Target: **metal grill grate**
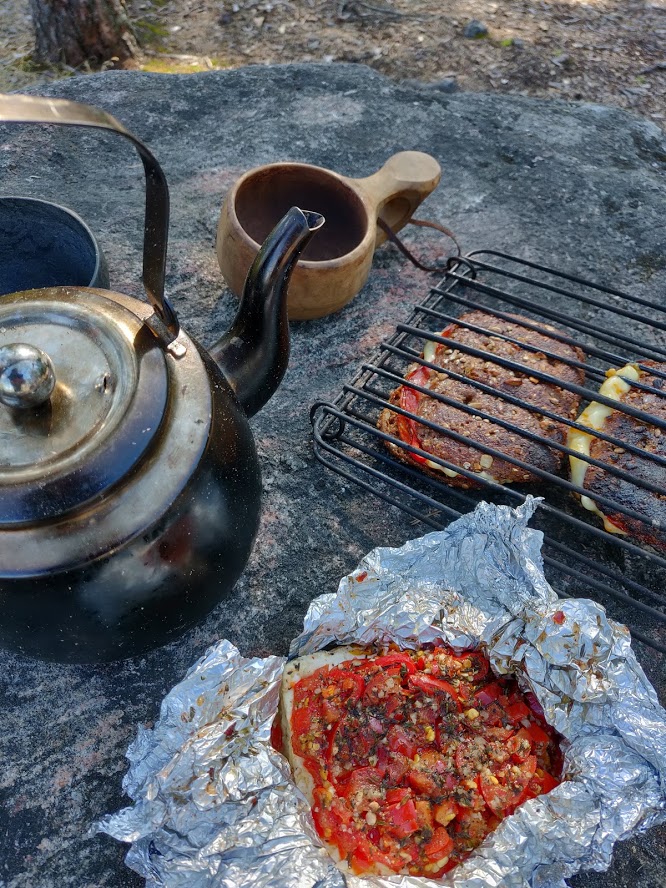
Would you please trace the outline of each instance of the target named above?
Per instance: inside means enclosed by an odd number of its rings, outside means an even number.
[[[443,367],[421,357],[426,342],[455,347],[458,351],[488,361],[506,371],[533,377],[533,382],[552,383],[581,397],[581,409],[590,401],[598,401],[650,425],[654,438],[666,433],[666,419],[597,394],[609,368],[648,360],[662,363],[660,368],[644,367],[656,380],[654,388],[637,381],[633,387],[666,398],[666,331],[666,309],[650,301],[495,251],[480,251],[450,261],[446,276],[379,349],[332,403],[318,402],[312,410],[316,456],[324,465],[431,528],[440,529],[484,499],[516,506],[530,493],[545,498],[531,524],[544,532],[544,560],[548,579],[560,595],[594,597],[607,607],[611,615],[629,625],[634,637],[666,654],[666,557],[644,547],[631,537],[607,533],[573,494],[590,493],[569,480],[567,455],[581,455],[535,431],[520,429],[495,410],[490,414],[438,392],[434,397],[442,404],[489,422],[535,445],[544,445],[565,455],[560,475],[420,417],[420,424],[459,444],[472,446],[480,453],[532,472],[539,480],[537,484],[504,485],[480,476],[468,462],[460,466],[377,428],[377,419],[411,364],[441,371]],[[557,329],[550,338],[583,350],[586,360],[554,354],[493,330],[492,336],[584,371],[584,383],[565,382],[543,370],[438,335],[451,323],[478,333],[490,333],[475,323],[461,323],[460,316],[475,309],[494,319],[524,318],[522,328],[539,331],[538,324],[553,324]],[[625,488],[643,494],[619,500],[595,492],[594,501],[605,514],[620,514],[654,530],[656,515],[666,510],[666,453],[661,446],[650,452],[600,431],[596,437],[652,466],[648,479],[607,462],[583,456],[584,461],[625,482]],[[573,429],[588,430],[553,407],[533,406],[505,389],[501,391],[456,372],[453,364],[445,368],[448,376],[496,399]],[[457,489],[436,476],[445,469],[476,481],[477,489]],[[440,468],[428,474],[394,456],[398,452],[427,458]],[[395,403],[389,409],[409,420],[417,416]],[[433,392],[410,380],[410,389],[433,397]]]

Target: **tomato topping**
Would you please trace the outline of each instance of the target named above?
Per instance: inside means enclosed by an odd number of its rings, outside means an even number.
[[[547,772],[543,772],[543,776],[536,778],[537,782],[538,791],[536,795],[548,793],[560,783],[556,779]]]
[[[439,785],[433,777],[425,771],[414,770],[410,770],[407,775],[407,781],[414,791],[422,795],[431,796],[435,796],[440,793],[440,789]]]
[[[434,832],[432,837],[424,846],[425,853],[429,858],[437,860],[449,855],[453,848],[453,843],[446,829],[442,827],[438,827]]]
[[[528,785],[536,770],[537,763],[535,756],[529,756],[520,766],[510,765],[493,772],[487,770],[481,773],[480,782],[480,787],[483,797],[491,811],[498,816],[506,816],[514,811],[522,799],[523,792]]]
[[[499,696],[503,693],[503,689],[498,683],[491,683],[477,691],[474,697],[482,706],[487,706],[499,698]]]
[[[321,669],[295,683],[291,718],[292,746],[313,778],[313,818],[318,834],[336,849],[351,871],[359,875],[375,872],[378,866],[389,872],[438,878],[462,861],[496,826],[520,804],[558,786],[562,759],[556,732],[547,725],[534,696],[523,695],[513,679],[493,677],[482,651],[456,653],[445,645],[425,645],[419,651],[390,650],[375,658],[361,658]],[[270,732],[274,743],[280,744],[277,721]]]
[[[402,787],[397,787],[387,791],[385,796],[386,802],[390,805],[397,804],[410,798],[411,794],[408,788]]]
[[[373,666],[384,669],[388,667],[397,665],[405,668],[408,673],[414,673],[416,670],[416,666],[407,653],[396,653],[379,657],[373,660]]]
[[[395,666],[378,673],[368,680],[363,693],[363,699],[364,703],[375,704],[379,703],[381,699],[385,697],[400,686],[401,680],[401,667]]]
[[[447,799],[447,800],[437,805],[434,811],[434,818],[441,826],[446,826],[457,817],[461,809],[452,799]]]
[[[372,767],[366,767],[353,771],[350,777],[344,780],[338,782],[338,793],[345,798],[351,795],[355,796],[358,792],[362,792],[366,795],[368,789],[372,790],[378,788],[381,783],[383,775],[379,769]]]
[[[415,800],[415,806],[420,830],[432,831],[434,827],[433,816],[433,812],[431,804],[428,800],[420,799]]]
[[[394,752],[401,753],[411,760],[417,752],[417,746],[413,734],[400,726],[394,726],[390,728],[387,736],[389,749]]]
[[[477,682],[482,680],[487,676],[489,669],[489,662],[487,657],[480,651],[469,651],[453,655],[453,659],[460,661],[471,660],[472,676],[472,681]]]
[[[550,740],[549,735],[538,725],[531,721],[529,728],[527,730],[533,743],[538,744],[548,744]]]
[[[342,695],[348,702],[353,703],[358,701],[363,694],[365,687],[365,683],[363,678],[351,671],[335,668],[330,670],[328,675],[332,682],[335,682],[342,690]],[[322,695],[326,692],[322,690]]]
[[[400,838],[405,838],[418,830],[419,826],[414,801],[410,800],[403,803],[392,805],[385,809],[383,813],[389,831]]]
[[[513,761],[517,763],[524,762],[531,753],[532,749],[532,740],[529,733],[525,728],[521,728],[516,734],[507,741],[507,751],[511,756]]]
[[[461,707],[458,701],[458,696],[455,689],[449,682],[426,675],[412,675],[409,679],[409,684],[421,690],[428,695],[445,694],[449,697],[459,712]]]
[[[521,701],[517,701],[506,706],[504,711],[511,721],[515,724],[530,715],[530,710],[528,706]]]
[[[409,759],[405,756],[399,753],[395,753],[390,756],[387,768],[390,781],[394,784],[398,784],[409,769],[410,763]]]

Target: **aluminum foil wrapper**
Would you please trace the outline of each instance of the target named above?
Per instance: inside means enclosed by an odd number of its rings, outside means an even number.
[[[311,602],[301,635],[291,644],[291,658],[337,643],[396,642],[405,649],[443,638],[458,650],[481,644],[497,674],[514,674],[523,688],[534,691],[549,722],[565,737],[565,781],[548,794],[527,802],[501,823],[466,861],[440,880],[403,876],[366,878],[341,873],[318,841],[307,802],[293,783],[287,761],[270,746],[269,734],[277,703],[284,658],[246,659],[226,640],[212,647],[163,701],[159,720],[151,731],[141,727],[127,754],[131,765],[122,785],[135,804],[103,819],[93,828],[132,844],[125,861],[152,886],[171,888],[390,888],[495,888],[565,886],[564,878],[584,869],[606,870],[615,842],[666,820],[666,714],[631,650],[628,629],[608,619],[602,606],[586,599],[559,600],[544,578],[540,553],[542,534],[526,526],[538,502],[531,498],[518,510],[484,503],[445,529],[411,541],[400,548],[375,548],[339,586],[337,593],[324,595]]]

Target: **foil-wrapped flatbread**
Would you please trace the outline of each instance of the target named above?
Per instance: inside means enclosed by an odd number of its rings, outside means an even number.
[[[513,674],[524,689],[534,692],[548,720],[565,738],[564,782],[547,794],[524,803],[492,832],[467,860],[440,880],[407,876],[361,877],[341,873],[319,843],[307,802],[293,783],[287,761],[270,746],[270,728],[276,709],[284,658],[246,659],[226,640],[212,647],[163,701],[159,720],[151,731],[141,728],[127,755],[131,765],[122,785],[135,804],[103,819],[94,827],[132,845],[125,861],[154,888],[359,888],[556,888],[577,871],[608,868],[614,843],[666,820],[666,714],[631,650],[629,630],[609,619],[600,605],[584,598],[560,601],[544,578],[541,554],[542,534],[526,526],[539,501],[529,498],[518,510],[484,503],[446,528],[393,548],[375,548],[340,585],[337,592],[314,599],[306,615],[302,634],[291,644],[290,658],[336,644],[388,642],[411,648],[442,638],[459,651],[481,644],[497,674]]]

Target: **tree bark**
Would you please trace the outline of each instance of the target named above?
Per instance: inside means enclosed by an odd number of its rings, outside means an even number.
[[[30,4],[36,40],[36,60],[43,63],[64,64],[76,68],[87,62],[94,66],[113,60],[122,63],[135,57],[138,52],[138,43],[127,15],[126,0],[30,0]]]

